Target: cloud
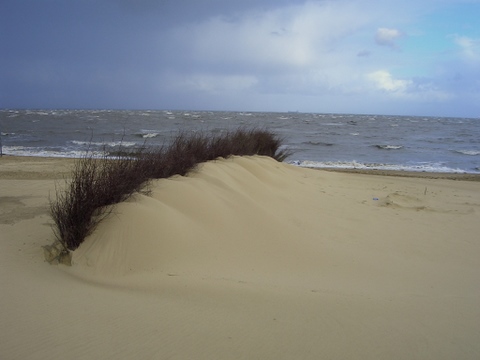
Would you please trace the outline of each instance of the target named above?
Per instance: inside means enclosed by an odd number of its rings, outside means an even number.
[[[460,47],[462,55],[464,59],[469,61],[480,62],[480,39],[475,39],[470,37],[464,36],[454,35],[453,37],[456,45]]]
[[[351,83],[359,76],[353,64],[358,58],[358,45],[350,45],[352,36],[362,30],[371,20],[370,15],[358,16],[360,10],[355,4],[342,2],[308,2],[303,4],[278,7],[260,11],[239,13],[235,16],[217,16],[186,26],[180,26],[172,30],[166,43],[176,45],[162,49],[173,59],[170,65],[170,82],[176,73],[178,83],[182,83],[186,90],[202,89],[206,91],[217,89],[237,91],[243,89],[275,94],[296,93],[311,95],[324,94],[328,92],[357,91]],[[369,54],[368,49],[359,55],[365,57]],[[185,81],[186,77],[191,77],[192,81]]]
[[[424,78],[400,79],[396,78],[389,72],[385,70],[377,70],[366,75],[367,79],[374,85],[374,89],[381,92],[391,98],[394,99],[406,100],[414,102],[420,102],[424,101],[431,102],[443,102],[451,100],[455,97],[453,94],[443,89],[432,79]]]
[[[375,35],[375,41],[377,45],[391,47],[393,48],[397,46],[395,42],[398,38],[402,37],[402,32],[396,29],[384,28],[378,28]]]
[[[217,16],[202,23],[176,29],[174,36],[180,46],[179,52],[186,54],[199,65],[224,68],[230,65],[239,68],[246,68],[250,71],[260,70],[265,71],[299,67],[309,67],[321,61],[324,54],[332,50],[337,42],[365,24],[365,17],[358,17],[350,4],[342,3],[338,4],[328,3],[307,3],[300,5],[281,7],[262,12],[246,12],[234,18]]]
[[[8,28],[17,29],[5,47],[10,49],[0,60],[3,70],[0,77],[6,100],[15,98],[24,105],[33,99],[40,104],[52,99],[69,97],[80,106],[100,107],[104,98],[106,107],[165,107],[226,109],[231,108],[258,109],[293,109],[319,111],[373,111],[381,107],[387,112],[391,103],[403,111],[410,111],[408,106],[397,105],[433,101],[443,101],[445,108],[459,109],[451,99],[471,99],[480,104],[480,40],[476,31],[448,23],[448,32],[435,31],[440,18],[443,30],[446,19],[438,3],[450,3],[458,0],[407,0],[401,3],[390,0],[250,0],[236,1],[214,0],[108,0],[99,5],[95,2],[78,2],[73,9],[56,0],[40,5],[35,0],[24,0],[37,10],[26,13],[21,6],[15,16],[7,16]],[[24,13],[31,16],[22,25],[14,20]],[[79,102],[79,93],[92,99],[88,105]],[[403,51],[382,51],[399,49],[400,39]],[[405,33],[417,35],[406,38]]]
[[[387,71],[383,70],[380,70],[367,74],[368,79],[369,79],[375,84],[378,89],[383,90],[388,92],[392,92],[403,93],[407,91],[408,87],[412,84],[411,80],[394,79],[392,75]]]
[[[373,10],[349,1],[314,1],[293,5],[271,7],[259,10],[238,12],[233,15],[212,16],[197,22],[178,26],[169,33],[166,44],[175,44],[174,48],[163,46],[164,51],[172,53],[174,61],[169,66],[169,77],[165,84],[172,84],[178,94],[188,94],[194,99],[201,98],[207,108],[215,108],[215,103],[221,103],[224,108],[235,108],[239,102],[249,104],[256,109],[273,104],[271,108],[294,107],[295,102],[311,109],[323,109],[322,104],[332,111],[354,111],[354,103],[357,108],[380,107],[377,99],[382,99],[382,106],[397,106],[397,114],[408,110],[408,103],[446,104],[455,97],[444,81],[439,81],[434,72],[435,66],[418,66],[418,59],[412,62],[412,53],[374,52],[371,34],[375,32],[375,44],[396,49],[398,41],[405,34],[399,30],[402,21],[396,22],[398,16],[377,7]],[[471,49],[472,44],[464,39],[457,39],[467,49]],[[388,28],[377,25],[386,22],[392,25]],[[397,77],[396,72],[404,75]]]

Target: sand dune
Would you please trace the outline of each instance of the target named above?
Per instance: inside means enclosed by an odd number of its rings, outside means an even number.
[[[75,358],[234,359],[476,359],[480,357],[480,295],[479,280],[480,183],[474,182],[351,174],[302,169],[262,157],[233,157],[203,164],[189,176],[154,181],[151,196],[138,195],[116,207],[114,212],[73,254],[73,267],[51,266],[43,261],[41,246],[54,240],[47,211],[48,194],[65,161],[44,163],[42,176],[28,175],[15,180],[15,168],[34,169],[27,161],[0,165],[1,309],[0,359]]]

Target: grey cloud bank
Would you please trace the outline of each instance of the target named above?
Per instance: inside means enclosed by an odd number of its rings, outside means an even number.
[[[397,7],[393,1],[256,1],[228,2],[216,0],[194,1],[90,1],[70,2],[50,0],[28,1],[7,1],[1,3],[2,48],[7,49],[0,59],[0,108],[124,108],[273,111],[287,111],[398,114],[479,117],[480,113],[480,84],[474,79],[480,76],[480,33],[466,31],[468,19],[458,33],[441,36],[419,30],[438,6],[451,7],[458,1],[424,2],[421,6],[409,0]],[[429,50],[432,35],[444,45]],[[422,46],[413,46],[413,41],[423,41]]]

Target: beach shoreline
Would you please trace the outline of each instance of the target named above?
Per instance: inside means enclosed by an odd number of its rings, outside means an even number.
[[[25,168],[17,172],[9,169],[4,166],[0,166],[0,178],[26,178],[38,176],[45,178],[54,178],[68,176],[69,172],[75,161],[75,158],[53,157],[44,157],[22,156],[3,155],[0,159],[0,165],[5,165],[9,164],[22,163],[37,166],[44,166],[44,175],[35,169]],[[431,172],[421,171],[423,172],[397,170],[357,169],[327,168],[307,168],[315,170],[343,173],[401,177],[416,178],[453,180],[464,181],[480,181],[480,174],[472,173],[459,173]]]
[[[55,241],[49,207],[57,186],[70,176],[74,159],[3,156],[0,160],[0,263],[1,309],[0,358],[143,358],[314,359],[325,358],[366,359],[476,359],[480,357],[479,286],[480,187],[477,176],[470,179],[461,174],[399,173],[372,171],[357,173],[299,168],[261,156],[233,157],[200,164],[190,175],[152,181],[150,196],[139,194],[115,206],[115,210],[73,254],[73,266],[51,265],[45,261],[42,247]]]
[[[384,176],[403,177],[413,178],[434,179],[450,180],[465,181],[480,181],[480,174],[468,173],[456,173],[434,172],[421,172],[397,170],[377,170],[351,169],[329,168],[323,168],[318,170],[320,170],[343,173],[374,175]]]

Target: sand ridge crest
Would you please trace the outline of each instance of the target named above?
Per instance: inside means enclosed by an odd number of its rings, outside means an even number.
[[[250,159],[239,157],[205,164],[189,176],[158,180],[151,184],[151,196],[137,195],[129,201],[115,207],[114,215],[104,223],[74,252],[73,263],[88,268],[98,274],[117,276],[139,271],[167,270],[169,265],[182,257],[189,260],[188,269],[195,264],[199,267],[190,271],[202,272],[202,265],[207,272],[216,270],[211,265],[217,261],[222,262],[225,256],[229,256],[233,266],[241,268],[257,259],[257,266],[265,266],[263,259],[269,253],[273,256],[283,253],[275,247],[301,247],[296,232],[300,231],[298,219],[303,209],[297,200],[303,198],[300,181],[296,190],[287,186],[296,178],[302,179],[303,175],[296,168],[282,165],[282,177],[274,176],[279,163],[269,158]],[[288,214],[299,212],[293,219]],[[272,212],[272,201],[277,205]]]

